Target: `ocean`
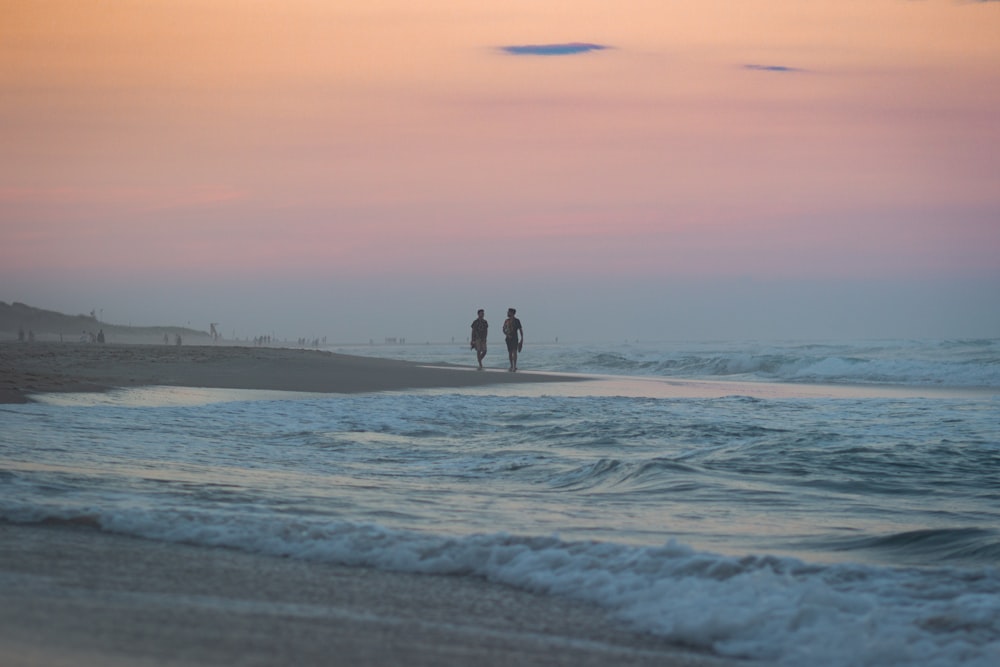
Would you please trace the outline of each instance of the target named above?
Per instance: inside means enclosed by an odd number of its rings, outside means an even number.
[[[100,394],[46,395],[33,404],[0,406],[0,520],[17,523],[68,522],[145,538],[388,570],[482,578],[516,588],[592,602],[633,627],[717,655],[788,666],[1000,665],[1000,339],[913,341],[556,344],[527,344],[519,364],[523,372],[540,371],[593,376],[591,381],[349,395],[307,394],[155,387]],[[441,364],[474,365],[474,354],[462,344],[343,347],[336,351]],[[492,342],[486,362],[498,372],[507,365],[501,342]]]

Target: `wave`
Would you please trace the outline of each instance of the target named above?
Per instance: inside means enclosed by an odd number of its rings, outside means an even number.
[[[595,604],[639,630],[723,656],[765,661],[769,664],[832,667],[864,665],[933,667],[960,664],[977,667],[997,664],[1000,651],[999,569],[900,569],[855,565],[811,565],[794,559],[765,556],[732,557],[697,551],[673,541],[658,547],[640,547],[601,542],[568,542],[556,536],[532,537],[503,534],[483,534],[454,537],[385,528],[378,525],[209,514],[127,510],[82,512],[23,506],[9,500],[0,507],[1,519],[17,523],[60,522],[98,526],[100,530],[158,540],[238,549],[261,554],[406,572],[476,577],[541,594],[564,596]]]
[[[978,340],[974,341],[898,341],[820,344],[812,343],[761,344],[757,343],[722,344],[628,344],[616,346],[614,350],[592,346],[581,346],[553,356],[554,370],[573,372],[672,377],[696,379],[742,379],[810,383],[846,383],[968,387],[1000,387],[1000,340]]]
[[[594,462],[552,476],[547,481],[551,488],[564,491],[591,491],[604,489],[617,491],[621,493],[636,493],[647,494],[665,491],[692,491],[702,485],[694,477],[701,471],[695,467],[666,458],[660,458],[639,462],[623,462],[616,459],[602,458]]]
[[[654,342],[533,344],[525,349],[522,359],[526,369],[572,373],[663,377],[691,379],[740,379],[783,382],[818,383],[884,384],[955,387],[1000,387],[1000,339],[970,340],[899,340],[831,342],[763,342],[749,341],[721,342]],[[386,356],[422,363],[466,365],[470,363],[467,347],[451,345],[336,348],[341,353]]]
[[[834,551],[847,551],[852,552],[871,551],[890,554],[896,562],[930,563],[934,562],[943,563],[954,561],[989,563],[1000,563],[1000,531],[961,527],[946,529],[924,529],[900,532],[882,536],[865,536],[824,542],[825,548]]]

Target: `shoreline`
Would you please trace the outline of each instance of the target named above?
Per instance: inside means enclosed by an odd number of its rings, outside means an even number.
[[[102,393],[117,389],[160,387],[345,394],[408,390],[485,388],[506,385],[505,392],[537,396],[551,388],[566,396],[628,396],[658,398],[719,398],[738,395],[764,399],[801,398],[905,398],[992,399],[1000,394],[996,387],[931,386],[872,384],[827,384],[718,379],[692,379],[645,376],[592,375],[530,371],[510,373],[500,367],[478,371],[472,362],[467,366],[431,364],[310,349],[213,344],[184,346],[117,343],[0,342],[0,405],[36,402],[35,395],[71,393]]]
[[[476,387],[489,385],[580,381],[587,378],[531,372],[510,373],[496,369],[479,372],[472,367],[428,366],[406,361],[348,355],[311,349],[217,345],[179,346],[110,343],[108,344],[37,342],[0,342],[0,404],[31,402],[31,394],[67,392],[101,392],[113,389],[147,386],[178,386],[225,389],[250,389],[326,393],[357,393],[411,389],[454,388]]]
[[[600,608],[563,598],[533,594],[476,578],[400,573],[252,554],[228,549],[159,542],[103,532],[92,526],[0,523],[0,663],[10,667],[104,667],[108,665],[193,666],[248,664],[330,665],[525,666],[722,667],[736,663],[682,648],[608,618]]]

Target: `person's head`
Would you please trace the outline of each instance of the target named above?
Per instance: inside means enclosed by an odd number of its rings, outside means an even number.
[[[480,309],[476,312],[479,317],[483,317],[484,315],[484,309]]]
[[[516,313],[516,309],[514,308],[509,308],[507,312],[508,316],[513,317]]]

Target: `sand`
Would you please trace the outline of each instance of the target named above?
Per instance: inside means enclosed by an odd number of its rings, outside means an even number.
[[[396,573],[256,555],[225,549],[158,542],[107,533],[91,525],[14,525],[0,522],[0,665],[7,667],[222,665],[473,665],[480,667],[507,665],[718,665],[723,663],[617,624],[598,608],[555,597],[535,595],[478,579]],[[436,367],[308,350],[225,346],[173,346],[36,342],[0,344],[0,403],[26,402],[36,393],[84,391],[155,385],[345,393],[407,389],[566,381],[564,376]]]
[[[532,665],[716,666],[728,663],[676,647],[652,636],[636,633],[612,620],[597,608],[555,597],[539,596],[478,579],[397,573],[261,556],[229,550],[157,542],[105,533],[89,526],[0,524],[0,664],[9,667],[86,667],[204,665],[286,665],[528,666]]]
[[[391,390],[481,386],[490,384],[568,381],[567,377],[525,372],[513,373],[497,370],[476,371],[471,367],[429,367],[409,362],[345,355],[315,350],[221,345],[185,346],[37,342],[30,343],[0,342],[0,403],[26,403],[35,392],[100,391],[118,387],[150,386],[154,385],[335,393],[352,393]]]

